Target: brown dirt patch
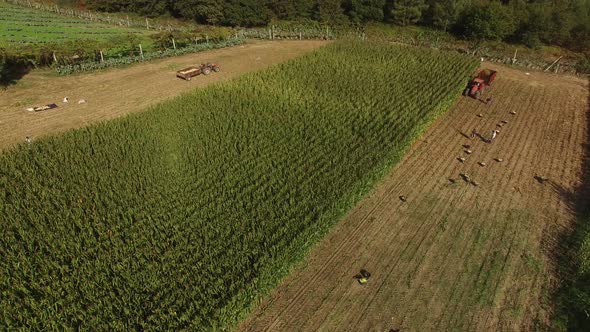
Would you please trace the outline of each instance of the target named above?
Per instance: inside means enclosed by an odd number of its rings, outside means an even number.
[[[254,41],[243,45],[160,60],[102,72],[64,77],[55,77],[43,72],[35,72],[22,79],[18,84],[0,92],[0,151],[25,140],[25,136],[38,137],[84,126],[93,123],[118,117],[133,112],[137,112],[161,101],[209,84],[228,80],[244,73],[259,70],[301,55],[327,43],[320,41],[286,41],[270,42]],[[189,82],[176,78],[175,72],[184,67],[205,62],[218,63],[222,68],[221,72],[194,78]],[[39,106],[51,103],[59,104],[59,108],[37,113],[24,111],[27,107]],[[67,104],[61,102],[66,95],[71,99]],[[88,103],[80,105],[76,102],[84,98]]]
[[[574,191],[580,185],[583,145],[587,140],[588,82],[578,78],[515,70],[508,67],[485,63],[486,67],[499,70],[498,79],[484,97],[494,95],[494,102],[490,105],[468,98],[460,98],[448,113],[434,124],[381,183],[364,199],[310,252],[308,256],[238,328],[242,331],[386,331],[399,327],[402,331],[453,330],[534,330],[547,325],[551,312],[548,294],[554,286],[554,267],[551,257],[560,232],[570,226],[574,218],[573,203]],[[468,139],[474,128],[486,139],[497,127],[501,132],[491,145],[480,138]],[[360,285],[354,278],[362,268],[373,274],[366,285]],[[461,179],[462,172],[480,184],[475,186]],[[463,144],[471,144],[472,155],[465,154]],[[543,184],[534,176],[548,178]],[[465,163],[458,162],[457,157],[466,157]],[[399,199],[400,194],[407,198],[406,203]],[[501,128],[496,125],[506,120]]]

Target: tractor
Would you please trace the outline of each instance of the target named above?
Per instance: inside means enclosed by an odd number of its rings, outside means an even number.
[[[485,70],[480,71],[476,77],[470,80],[466,88],[463,93],[464,96],[469,96],[479,100],[486,86],[490,86],[496,77],[497,71],[487,69],[483,69]]]
[[[177,77],[182,78],[188,81],[193,77],[197,76],[201,74],[205,75],[209,75],[212,71],[215,72],[220,72],[220,67],[216,64],[208,63],[206,64],[202,64],[199,66],[194,66],[190,67],[177,71]]]

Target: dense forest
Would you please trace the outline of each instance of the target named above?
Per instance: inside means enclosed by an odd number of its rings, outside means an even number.
[[[191,20],[204,24],[248,27],[265,25],[274,20],[317,21],[333,25],[340,24],[362,24],[372,22],[384,22],[402,26],[411,25],[422,25],[451,32],[462,38],[484,40],[499,40],[522,43],[534,47],[544,44],[558,45],[579,51],[590,49],[590,0],[384,0],[63,0],[59,2],[73,4],[90,9],[109,12],[134,12],[148,16],[168,15]]]

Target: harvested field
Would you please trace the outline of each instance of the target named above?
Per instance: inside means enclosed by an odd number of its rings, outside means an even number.
[[[42,72],[32,73],[21,80],[18,84],[0,92],[0,151],[24,140],[27,135],[34,138],[85,126],[91,123],[112,119],[130,113],[144,110],[149,106],[199,87],[233,78],[247,72],[259,70],[301,55],[326,44],[322,41],[287,41],[283,42],[252,42],[244,45],[161,60],[108,71],[67,77],[54,77]],[[205,77],[197,77],[189,82],[176,78],[175,73],[179,69],[203,62],[213,62],[221,65],[221,72]],[[56,102],[60,107],[54,110],[37,113],[24,111],[30,107],[43,105]],[[67,95],[71,102],[65,104],[60,101]],[[80,99],[84,99],[88,102],[82,106],[76,103]]]
[[[240,327],[240,331],[387,331],[398,328],[403,331],[496,330],[536,330],[548,326],[551,313],[550,294],[555,286],[555,269],[552,256],[556,249],[559,234],[570,227],[574,217],[573,202],[580,183],[583,147],[588,140],[588,81],[576,78],[550,75],[534,72],[529,75],[511,68],[485,63],[485,67],[499,70],[498,79],[484,97],[493,96],[495,101],[491,105],[469,98],[461,98],[450,111],[433,126],[381,183],[363,200],[311,251],[306,259]],[[372,274],[365,285],[360,285],[354,277],[363,268]],[[499,129],[498,137],[491,143],[486,143],[493,129]],[[468,138],[474,128],[480,135],[473,139]],[[466,143],[472,154],[464,153]]]

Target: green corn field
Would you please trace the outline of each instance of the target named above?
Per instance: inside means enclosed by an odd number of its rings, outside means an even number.
[[[409,146],[437,116],[449,108],[476,67],[477,61],[459,54],[378,43],[342,41],[328,45],[312,53],[270,69],[189,93],[139,114],[23,144],[0,155],[0,328],[9,330],[20,327],[43,330],[223,330],[232,328],[305,254],[402,156]]]

